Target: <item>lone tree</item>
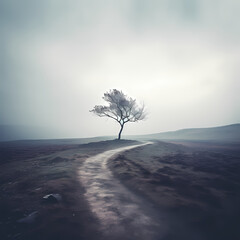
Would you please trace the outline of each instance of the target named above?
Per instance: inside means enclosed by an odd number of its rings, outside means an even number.
[[[140,106],[136,103],[136,100],[131,98],[131,97],[126,96],[123,92],[116,89],[113,89],[108,92],[104,93],[103,99],[108,103],[108,106],[97,105],[91,110],[89,111],[101,117],[108,117],[113,119],[117,121],[120,125],[120,130],[118,136],[118,140],[122,139],[121,138],[121,134],[123,130],[124,126],[127,122],[136,122],[144,119],[146,115],[144,109],[144,105]]]

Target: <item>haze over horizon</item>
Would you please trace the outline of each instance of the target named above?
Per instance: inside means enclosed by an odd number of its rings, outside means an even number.
[[[110,119],[99,118],[88,111],[98,104],[104,104],[102,97],[105,92],[115,87],[146,105],[148,116],[146,120],[138,123],[126,124],[123,135],[156,133],[187,128],[210,127],[240,123],[240,72],[239,68],[240,58],[240,2],[236,0],[171,0],[120,0],[107,1],[87,0],[52,0],[32,1],[0,0],[0,28],[2,29],[0,67],[1,78],[0,83],[0,125],[27,127],[30,135],[33,129],[39,129],[39,135],[49,138],[88,137],[116,135],[119,129],[119,125]]]

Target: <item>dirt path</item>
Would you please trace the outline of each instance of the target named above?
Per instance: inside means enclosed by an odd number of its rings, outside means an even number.
[[[91,210],[99,220],[103,234],[110,239],[159,239],[159,230],[161,233],[161,228],[159,224],[151,218],[149,210],[143,200],[131,192],[116,179],[108,168],[107,165],[108,160],[121,152],[145,145],[150,144],[150,142],[138,145],[125,147],[104,152],[93,157],[88,158],[80,168],[79,171],[80,179],[86,190],[85,196],[89,203]]]

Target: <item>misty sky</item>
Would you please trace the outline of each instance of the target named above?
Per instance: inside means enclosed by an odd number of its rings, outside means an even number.
[[[0,27],[1,31],[0,46],[0,125],[18,125],[42,129],[46,133],[46,137],[86,137],[117,134],[119,127],[114,121],[98,117],[89,112],[95,104],[103,104],[102,96],[105,91],[116,88],[146,104],[148,115],[147,121],[127,124],[123,134],[142,134],[196,127],[207,127],[225,125],[240,122],[240,0],[234,0],[89,0],[0,0]]]

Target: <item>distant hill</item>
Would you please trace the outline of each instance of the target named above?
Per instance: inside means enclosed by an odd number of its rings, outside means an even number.
[[[185,129],[174,131],[164,132],[155,134],[151,134],[140,136],[138,137],[143,138],[151,139],[168,140],[198,140],[205,141],[203,140],[220,141],[225,141],[240,142],[240,124],[234,124],[230,125],[217,127],[205,128],[197,128]]]
[[[123,139],[142,140],[156,139],[161,140],[184,140],[207,141],[221,141],[236,142],[240,142],[240,124],[234,124],[230,125],[217,127],[205,128],[198,128],[184,129],[175,131],[171,131],[153,134],[142,135],[128,136],[123,136]],[[57,144],[57,142],[60,144],[81,144],[91,142],[101,141],[106,140],[115,139],[116,136],[106,136],[90,138],[63,138],[50,137],[55,135],[48,130],[49,135],[46,139],[46,131],[40,131],[43,129],[37,129],[28,127],[10,126],[6,126],[0,125],[0,142],[7,141],[26,140],[35,139],[34,143],[39,144]],[[45,140],[38,140],[40,139],[45,139]]]

